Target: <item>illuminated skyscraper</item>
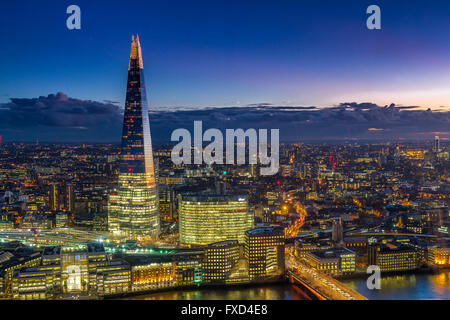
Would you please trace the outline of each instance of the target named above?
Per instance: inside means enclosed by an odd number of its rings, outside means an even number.
[[[65,211],[69,212],[73,212],[74,208],[74,192],[73,185],[71,184],[67,184],[64,188],[63,198],[64,198],[63,206]]]
[[[436,153],[440,151],[440,140],[439,136],[436,135],[434,140],[433,151]]]
[[[159,235],[160,224],[157,186],[155,176],[147,101],[143,70],[143,63],[140,44],[138,35],[135,41],[133,35],[129,64],[121,149],[120,158],[120,168],[117,192],[113,192],[110,196],[108,208],[109,231],[124,235],[131,239],[154,239]]]
[[[49,206],[52,211],[58,211],[60,208],[60,200],[59,187],[56,183],[52,183],[50,186],[49,193]]]

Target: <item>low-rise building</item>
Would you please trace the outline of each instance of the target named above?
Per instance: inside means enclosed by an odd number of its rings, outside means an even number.
[[[346,248],[333,248],[331,249],[321,250],[309,252],[306,257],[307,263],[317,270],[326,274],[333,275],[348,275],[354,273],[356,269],[356,253]]]
[[[368,261],[369,265],[375,265],[379,267],[382,272],[389,272],[413,270],[418,267],[418,262],[416,249],[414,247],[394,242],[389,242],[385,244],[379,243],[369,245],[368,250]]]
[[[12,296],[14,299],[27,300],[34,300],[38,299],[41,300],[50,299],[53,295],[55,286],[60,284],[55,283],[55,276],[53,270],[46,270],[39,267],[35,267],[31,268],[24,268],[19,270],[15,270],[12,279]]]
[[[95,285],[96,289],[95,291],[97,295],[103,296],[119,294],[125,294],[131,291],[130,289],[131,283],[131,274],[130,265],[126,261],[120,260],[112,260],[106,265],[101,265],[96,268],[96,283]]]
[[[203,280],[207,283],[224,283],[231,273],[232,269],[236,264],[239,259],[239,255],[240,248],[237,240],[230,240],[221,242],[214,243],[208,246],[205,250],[203,262]]]
[[[442,268],[446,268],[450,267],[450,247],[442,247],[434,246],[430,248],[429,247],[428,258],[429,264],[433,267]]]

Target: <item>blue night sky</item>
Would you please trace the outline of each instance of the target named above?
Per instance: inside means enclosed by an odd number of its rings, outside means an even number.
[[[150,109],[163,111],[186,107],[197,109],[203,107],[245,106],[264,103],[276,105],[330,107],[346,102],[369,102],[382,106],[392,104],[444,111],[450,111],[450,1],[417,1],[411,0],[379,1],[352,0],[266,1],[56,1],[1,1],[0,6],[0,101],[5,109],[13,97],[30,99],[62,92],[73,99],[98,101],[123,107],[124,101],[131,35],[138,33],[141,40]],[[367,30],[365,9],[372,4],[381,6],[382,30]],[[81,30],[67,30],[66,25],[66,7],[75,3],[81,7]],[[443,127],[434,130],[450,131],[447,112]],[[28,139],[27,134],[17,134],[19,138]],[[4,132],[4,136],[13,139],[12,135]]]

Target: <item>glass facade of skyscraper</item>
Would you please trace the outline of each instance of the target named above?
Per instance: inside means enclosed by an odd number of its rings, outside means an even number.
[[[179,223],[180,241],[182,244],[197,245],[207,245],[216,242],[230,240],[238,240],[240,244],[244,242],[245,232],[253,227],[253,215],[249,210],[247,197],[240,195],[179,195]]]
[[[133,239],[141,239],[149,237],[156,238],[159,233],[160,225],[159,214],[158,195],[152,151],[152,146],[145,85],[143,71],[143,64],[139,37],[133,37],[128,72],[128,77],[120,158],[120,169],[118,190],[110,195],[108,209],[109,231],[121,234]]]

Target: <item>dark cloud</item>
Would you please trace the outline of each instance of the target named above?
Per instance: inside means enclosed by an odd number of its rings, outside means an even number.
[[[88,126],[98,124],[111,123],[109,124],[120,123],[121,119],[118,106],[111,103],[103,103],[94,101],[75,99],[69,97],[63,93],[59,93],[32,99],[24,98],[11,98],[10,102],[2,105],[0,113],[3,123],[16,126],[34,126],[41,125],[46,126],[67,127]]]
[[[46,96],[41,96],[37,98],[11,98],[9,103],[0,104],[0,134],[3,134],[4,140],[15,141],[19,140],[30,141],[38,138],[42,141],[79,141],[84,138],[90,141],[106,141],[111,140],[111,134],[114,138],[121,135],[115,133],[115,129],[121,125],[122,119],[121,110],[117,105],[110,103],[105,103],[88,100],[82,100],[68,97],[66,94],[60,92]]]
[[[229,128],[280,128],[280,138],[284,141],[354,139],[428,139],[436,132],[440,132],[443,137],[450,137],[450,112],[434,112],[430,110],[421,110],[414,106],[381,106],[368,102],[362,103],[349,102],[326,108],[319,108],[312,106],[283,106],[266,103],[259,103],[241,107],[231,107],[192,109],[181,108],[150,112],[151,129],[153,140],[160,143],[169,143],[171,132],[177,128],[185,128],[192,131],[194,120],[203,120],[203,128],[218,128],[223,130]],[[11,98],[9,103],[0,105],[0,135],[4,136],[4,141],[31,141],[37,138],[41,141],[82,142],[116,142],[120,141],[123,110],[112,101],[99,102],[71,98],[61,93],[30,99]]]
[[[192,131],[194,120],[202,120],[204,131],[208,128],[218,128],[222,130],[229,128],[280,128],[280,138],[284,141],[361,139],[365,140],[392,139],[430,139],[435,132],[440,132],[442,137],[450,138],[450,112],[434,112],[430,110],[419,110],[414,106],[397,106],[393,104],[385,106],[379,106],[373,103],[362,103],[350,102],[327,108],[292,106],[277,106],[269,104],[254,104],[243,107],[215,108],[198,110],[181,110],[174,112],[156,112],[151,114],[152,134],[158,140],[167,141],[173,129],[182,127]]]

